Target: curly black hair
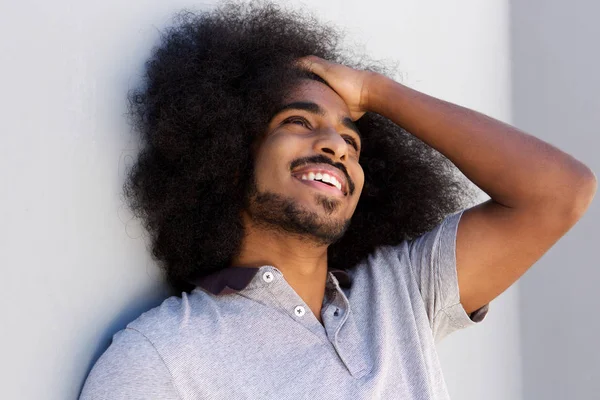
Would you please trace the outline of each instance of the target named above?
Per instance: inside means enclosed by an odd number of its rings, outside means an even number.
[[[123,187],[129,206],[150,234],[152,255],[165,271],[167,280],[177,291],[188,291],[194,288],[190,281],[228,266],[240,248],[244,228],[241,219],[247,191],[253,177],[253,150],[284,97],[308,74],[292,64],[298,58],[310,54],[355,68],[390,74],[383,62],[365,62],[367,56],[351,57],[340,48],[342,36],[339,29],[322,23],[309,13],[286,9],[276,4],[261,1],[249,3],[226,2],[211,10],[200,12],[184,10],[175,15],[173,25],[161,32],[161,39],[146,63],[142,83],[128,93],[130,122],[140,135],[141,148],[136,162],[129,171]],[[328,267],[348,270],[374,250],[376,246],[397,244],[427,232],[448,215],[461,209],[474,198],[474,194],[449,160],[402,128],[378,114],[368,112],[356,122],[364,139],[360,162],[365,174],[365,184],[349,228],[341,239],[328,247]]]

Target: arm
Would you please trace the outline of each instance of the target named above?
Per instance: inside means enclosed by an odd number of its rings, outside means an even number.
[[[347,103],[352,118],[356,120],[367,111],[375,112],[388,118],[450,159],[464,175],[489,195],[491,200],[464,211],[457,230],[456,247],[457,276],[461,303],[468,314],[491,301],[510,286],[580,219],[592,200],[597,187],[596,177],[589,168],[569,155],[550,145],[509,125],[477,112],[418,92],[377,73],[356,70],[312,56],[299,58],[299,65],[322,77]]]
[[[574,158],[547,143],[506,124],[472,110],[437,99],[409,88],[381,75],[374,75],[367,89],[367,109],[385,116],[446,156],[473,182],[490,196],[491,200],[465,211],[458,227],[456,250],[457,271],[461,302],[467,313],[473,312],[496,297],[510,286],[577,222],[590,204],[597,187],[596,178],[590,169]]]

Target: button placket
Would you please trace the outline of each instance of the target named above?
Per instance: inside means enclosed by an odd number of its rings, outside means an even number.
[[[265,282],[269,283],[273,281],[274,280],[274,276],[273,272],[269,271],[267,271],[263,273],[262,277]]]
[[[285,308],[296,318],[301,318],[305,316],[307,308],[303,305],[296,303],[295,305],[285,304],[279,301],[281,297],[285,297],[287,290],[275,284],[275,271],[268,270],[263,272],[261,277],[264,282],[271,284],[276,285],[274,286],[268,285],[270,291],[273,295],[275,300],[279,302],[281,306]]]
[[[299,317],[300,317],[304,316],[306,311],[304,307],[299,305],[300,306],[296,306],[294,310],[294,314]]]
[[[327,314],[328,312],[326,332],[328,337],[333,344],[337,335],[342,326],[346,322],[347,316],[347,310],[350,304],[346,302],[344,294],[338,289],[333,293],[332,300],[329,304]]]
[[[331,343],[323,326],[310,310],[307,304],[304,303],[302,298],[297,294],[285,279],[284,275],[276,267],[270,266],[265,266],[264,270],[260,272],[256,277],[257,283],[256,287],[263,289],[255,292],[256,296],[269,296],[260,300],[261,302],[272,305],[272,307],[285,314],[296,322],[302,327],[313,334],[327,346]],[[332,346],[330,350],[335,351]],[[273,278],[271,281],[271,274]]]

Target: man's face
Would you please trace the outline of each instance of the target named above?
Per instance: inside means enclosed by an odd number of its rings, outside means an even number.
[[[255,224],[287,234],[292,234],[321,245],[330,244],[341,238],[347,229],[358,202],[364,183],[364,174],[359,162],[361,139],[352,121],[346,103],[329,87],[319,81],[304,79],[284,102],[281,109],[271,120],[256,155],[254,181],[250,191],[250,207],[247,211]],[[329,184],[318,180],[330,180]]]

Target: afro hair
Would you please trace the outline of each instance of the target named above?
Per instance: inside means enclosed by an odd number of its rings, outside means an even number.
[[[165,29],[146,64],[141,84],[128,92],[130,122],[140,138],[140,150],[136,162],[129,171],[123,187],[128,204],[150,235],[152,255],[165,271],[168,282],[179,292],[193,289],[191,281],[231,265],[231,260],[239,251],[244,230],[240,212],[245,204],[247,191],[253,176],[253,147],[258,143],[272,116],[285,97],[308,74],[293,67],[295,59],[312,54],[330,61],[386,74],[387,68],[380,62],[363,63],[340,48],[342,36],[338,29],[322,23],[308,13],[285,9],[273,3],[261,1],[248,3],[226,2],[211,10],[202,12],[182,11],[176,14],[173,25]],[[365,175],[365,183],[349,228],[341,239],[328,247],[328,267],[347,270],[354,267],[378,246],[396,244],[416,237],[430,230],[446,216],[464,207],[475,196],[453,164],[442,155],[391,121],[378,114],[368,112],[355,123],[364,138],[360,161]]]

